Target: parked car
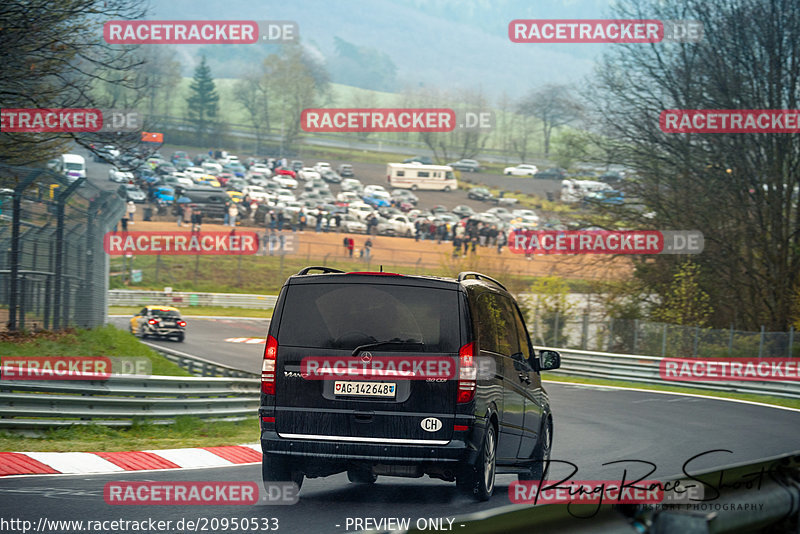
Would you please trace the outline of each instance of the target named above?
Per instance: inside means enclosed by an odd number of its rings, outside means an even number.
[[[353,177],[354,173],[353,168],[351,164],[341,164],[338,169],[338,173],[342,178],[349,177]]]
[[[299,170],[296,173],[297,178],[305,181],[315,179],[321,179],[321,174],[314,169],[310,167],[304,167]]]
[[[145,339],[148,337],[163,338],[173,338],[181,343],[185,338],[186,323],[181,317],[179,310],[173,307],[148,305],[141,309],[138,314],[131,318],[129,325],[130,332],[140,338]]]
[[[271,200],[271,197],[263,187],[252,185],[243,188],[242,193],[245,197],[248,197],[255,200],[259,202],[267,202]]]
[[[347,213],[342,216],[340,222],[340,230],[347,233],[366,233],[367,229],[366,224],[353,214]]]
[[[187,158],[180,158],[179,159],[175,159],[171,162],[177,170],[183,171],[185,169],[193,166],[193,162]]]
[[[543,179],[562,180],[566,178],[566,171],[561,168],[556,167],[552,168],[549,168],[543,171],[539,171],[533,176],[538,179]]]
[[[178,171],[176,167],[169,163],[163,163],[158,165],[155,169],[156,174],[164,176],[166,175],[170,175]]]
[[[451,212],[461,218],[468,217],[474,214],[476,212],[470,206],[464,205],[459,205],[451,210]]]
[[[268,178],[273,176],[273,171],[266,165],[262,163],[255,163],[250,166],[247,173],[251,176],[258,174],[258,175],[262,175]]]
[[[322,170],[321,175],[322,179],[329,183],[338,184],[342,182],[342,178],[339,174],[334,171],[329,169],[330,170]]]
[[[114,145],[105,145],[93,150],[95,162],[105,162],[110,163],[116,161],[120,157],[121,153],[119,149]]]
[[[446,164],[451,167],[455,170],[471,172],[477,172],[481,169],[480,165],[476,160],[468,159],[463,159],[456,162]]]
[[[293,189],[297,188],[298,184],[297,180],[292,177],[288,175],[278,174],[273,177],[273,181],[279,184],[284,188]]]
[[[289,165],[289,169],[296,172],[303,168],[303,161],[299,160],[292,160]]]
[[[344,471],[352,483],[373,484],[379,476],[432,477],[455,482],[460,489],[481,502],[490,499],[495,489],[495,474],[516,474],[520,481],[546,479],[552,443],[553,415],[539,372],[560,367],[560,353],[549,350],[534,351],[521,311],[512,296],[500,282],[479,273],[463,272],[456,279],[388,273],[348,273],[328,267],[307,267],[284,282],[267,335],[262,370],[259,416],[263,456],[262,473],[263,482],[291,481],[301,486],[305,477],[330,476]],[[369,363],[380,361],[382,369],[416,359],[440,362],[450,379],[412,380],[396,373],[380,380],[345,379],[335,374],[319,374],[319,353],[333,360],[329,367],[358,358],[365,369],[379,369]],[[306,379],[312,374],[322,379]]]
[[[126,183],[134,181],[134,174],[129,171],[120,171],[116,166],[112,166],[109,170],[109,180],[113,182],[122,183]]]
[[[341,181],[340,187],[342,191],[360,192],[363,191],[364,187],[361,181],[357,179],[353,178],[346,178]]]
[[[387,206],[390,206],[391,202],[391,198],[388,193],[379,191],[373,191],[373,192],[366,194],[362,197],[363,202],[376,208]]]
[[[508,167],[504,169],[503,174],[507,175],[518,176],[534,176],[538,172],[538,168],[534,165],[526,164],[521,164],[514,167]]]
[[[133,184],[125,184],[120,187],[124,194],[127,201],[132,201],[135,203],[145,203],[147,200],[146,194],[137,186]]]
[[[480,187],[476,187],[469,190],[467,195],[469,199],[472,199],[482,201],[492,200],[495,196],[486,188]]]
[[[419,199],[417,195],[411,191],[407,189],[395,189],[391,191],[391,197],[399,202],[405,201],[414,206],[418,204]]]
[[[324,170],[332,170],[331,166],[329,163],[325,162],[318,162],[314,165],[313,169],[321,175]]]
[[[364,186],[363,193],[366,195],[370,194],[376,191],[379,191],[388,194],[383,186],[379,185],[371,185]]]

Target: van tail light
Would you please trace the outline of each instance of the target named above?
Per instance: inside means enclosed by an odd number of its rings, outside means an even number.
[[[158,319],[149,319],[147,324],[154,325],[158,324]]]
[[[278,346],[277,340],[272,336],[268,336],[265,349],[263,363],[262,361],[261,386],[262,393],[269,395],[275,395],[276,358]]]
[[[476,387],[477,370],[474,359],[474,343],[469,343],[462,346],[459,350],[459,372],[457,398],[457,403],[468,403],[474,399]]]
[[[185,327],[187,323],[185,321],[181,320],[180,320],[176,322],[179,327]]]

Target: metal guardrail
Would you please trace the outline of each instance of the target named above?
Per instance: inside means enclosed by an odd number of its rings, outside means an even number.
[[[546,347],[536,347],[543,349],[558,350],[562,356],[562,364],[560,369],[548,373],[589,378],[630,381],[663,386],[679,386],[699,389],[748,394],[766,395],[800,400],[800,382],[793,381],[665,381],[660,374],[661,357],[616,354],[610,353]]]
[[[209,306],[236,307],[258,309],[272,309],[277,301],[277,296],[272,295],[184,292],[176,292],[168,293],[157,291],[131,290],[108,290],[109,306],[142,306],[150,304],[184,306]]]
[[[101,381],[0,381],[0,428],[39,428],[91,423],[110,426],[131,426],[137,419],[157,423],[169,423],[179,416],[190,416],[220,420],[236,420],[255,416],[259,405],[259,380],[252,378],[184,377],[117,375]]]
[[[222,364],[214,362],[176,350],[163,347],[147,342],[141,342],[143,343],[161,354],[168,359],[196,376],[236,377],[241,378],[260,378],[259,374],[235,368]]]

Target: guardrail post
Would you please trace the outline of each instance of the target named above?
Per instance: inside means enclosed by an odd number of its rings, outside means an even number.
[[[588,313],[584,313],[583,316],[582,332],[581,347],[582,350],[587,350],[588,336],[589,317]]]
[[[762,358],[763,357],[763,353],[765,334],[765,325],[761,325],[760,336],[758,354],[758,358]]]
[[[730,327],[729,344],[729,356],[732,356],[733,352],[734,331],[734,326],[732,322]]]

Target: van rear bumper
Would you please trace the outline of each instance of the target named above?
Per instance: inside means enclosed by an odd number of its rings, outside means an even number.
[[[264,430],[261,435],[262,451],[266,454],[278,456],[305,458],[388,463],[418,463],[422,462],[447,463],[472,462],[476,453],[476,448],[471,443],[473,439],[470,435],[455,436],[445,443],[433,441],[429,444],[346,441],[322,439],[288,438],[279,436],[275,431]]]

